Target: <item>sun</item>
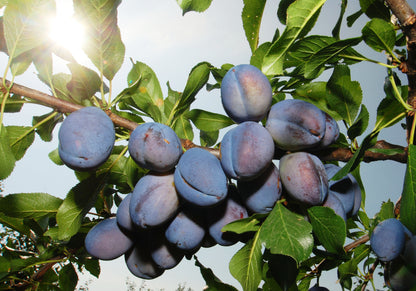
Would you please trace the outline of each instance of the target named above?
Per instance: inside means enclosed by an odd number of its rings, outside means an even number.
[[[57,13],[56,17],[51,18],[49,24],[49,37],[52,42],[57,45],[64,48],[71,53],[73,57],[77,60],[83,57],[84,54],[82,48],[84,42],[85,36],[85,30],[81,23],[80,23],[71,15],[69,13],[61,12],[62,13]]]

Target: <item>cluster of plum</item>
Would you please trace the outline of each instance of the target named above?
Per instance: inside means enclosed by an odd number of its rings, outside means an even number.
[[[272,90],[269,80],[259,69],[250,65],[239,65],[229,70],[222,80],[221,91],[221,100],[227,115],[238,124],[224,135],[219,150],[219,158],[206,149],[196,147],[183,152],[180,139],[170,127],[159,123],[150,122],[139,125],[131,134],[128,145],[129,154],[139,166],[150,171],[138,181],[132,193],[128,194],[120,204],[115,218],[110,218],[100,222],[90,230],[85,239],[86,250],[93,256],[103,260],[111,260],[124,254],[127,266],[134,275],[147,279],[154,278],[178,264],[184,256],[195,253],[199,248],[217,244],[227,246],[245,238],[221,231],[224,225],[255,213],[269,213],[282,196],[296,204],[311,206],[318,205],[330,207],[345,220],[357,213],[361,203],[361,192],[357,182],[351,174],[337,181],[329,180],[340,168],[333,164],[325,164],[310,152],[329,146],[339,137],[339,127],[332,117],[314,105],[305,101],[290,99],[272,104]],[[73,113],[63,122],[59,134],[59,154],[64,163],[75,170],[88,170],[95,169],[108,158],[114,143],[114,128],[106,114],[97,108],[87,107]],[[280,159],[277,167],[274,161],[276,148],[289,152]]]
[[[373,230],[370,237],[370,244],[373,251],[385,267],[384,272],[385,283],[394,290],[397,291],[404,291],[409,290],[416,285],[416,237],[398,220],[394,218],[390,218],[380,222]]]

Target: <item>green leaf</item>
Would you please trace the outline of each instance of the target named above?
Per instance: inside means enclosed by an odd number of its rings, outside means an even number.
[[[296,0],[280,0],[279,3],[277,14],[279,20],[282,24],[286,25],[287,11],[288,7]]]
[[[85,269],[89,271],[89,273],[97,278],[98,278],[101,270],[100,267],[99,260],[95,258],[90,258],[92,259],[87,259],[84,263]]]
[[[97,73],[90,69],[81,65],[75,63],[71,63],[67,65],[70,70],[72,75],[71,80],[66,86],[70,93],[71,98],[80,104],[84,101],[83,100],[90,99],[95,93],[100,91],[101,83],[100,78]]]
[[[7,132],[9,136],[9,140],[11,148],[15,157],[16,161],[21,159],[24,155],[29,147],[32,145],[35,138],[34,132],[31,127],[17,126],[7,126]]]
[[[416,220],[416,146],[411,144],[410,143],[408,150],[408,160],[407,167],[404,180],[404,184],[401,201],[400,212],[400,220],[414,235],[416,232],[416,224],[414,223]]]
[[[11,217],[22,218],[39,218],[48,215],[54,215],[58,210],[62,203],[61,199],[45,193],[20,193],[16,194],[10,194],[0,199],[0,211],[6,215]]]
[[[344,245],[346,237],[346,228],[345,221],[330,208],[326,207],[319,206],[315,206],[308,209],[308,213],[313,228],[313,232],[320,242],[325,248],[329,252],[337,254],[344,254]]]
[[[78,276],[72,263],[68,263],[59,270],[59,286],[62,291],[73,291],[75,288],[78,282]]]
[[[226,225],[222,228],[222,231],[228,231],[240,234],[248,232],[257,232],[260,228],[260,219],[264,218],[266,216],[263,214],[256,214],[246,218],[237,220]]]
[[[260,231],[260,237],[266,248],[270,250],[270,253],[286,255],[292,257],[298,264],[308,258],[312,251],[313,245],[312,226],[301,216],[290,211],[279,202],[274,208],[264,222]]]
[[[394,209],[394,203],[389,200],[389,201],[383,203],[381,207],[379,212],[377,213],[376,217],[381,221],[391,218],[395,218]]]
[[[183,139],[187,139],[192,141],[194,136],[193,129],[191,123],[187,118],[182,115],[176,120],[176,121],[173,127],[174,132],[175,131],[179,138]]]
[[[211,269],[207,268],[198,260],[196,256],[194,256],[195,260],[195,265],[200,268],[200,271],[206,283],[207,287],[204,288],[204,290],[211,291],[237,291],[237,289],[230,285],[224,283],[217,277],[215,275]]]
[[[199,134],[200,138],[200,142],[201,146],[207,147],[211,147],[215,145],[218,139],[219,135],[219,131],[212,131],[208,132],[200,130]]]
[[[368,126],[369,120],[369,113],[364,104],[361,105],[361,110],[358,116],[350,128],[348,128],[347,134],[350,140],[353,140],[364,133]]]
[[[32,55],[33,57],[33,63],[35,66],[38,73],[39,78],[48,81],[48,83],[51,81],[53,73],[53,60],[52,53],[49,47],[50,46],[43,46],[39,48],[38,48],[34,51]]]
[[[79,183],[69,191],[65,199],[59,208],[56,217],[57,223],[59,227],[59,238],[62,240],[67,240],[72,236],[78,232],[84,217],[94,204],[97,198],[98,193],[102,189],[103,185],[102,186],[103,181],[95,177],[91,177],[84,180]]]
[[[4,12],[4,34],[9,55],[11,58],[15,58],[22,54],[46,43],[47,39],[47,31],[49,31],[48,17],[44,15],[49,15],[53,16],[55,13],[55,1],[51,0],[12,0],[14,1],[9,1]]]
[[[262,246],[261,242],[259,238],[259,232],[257,232],[255,236],[248,242],[234,255],[230,261],[229,266],[230,272],[234,278],[236,278],[240,283],[244,290],[256,290],[261,281],[262,277],[262,266],[263,262],[262,257]]]
[[[30,233],[30,228],[25,224],[24,223],[23,219],[19,218],[12,217],[8,216],[3,213],[0,212],[0,224],[3,224],[1,225],[6,226],[22,234],[29,235]]]
[[[64,164],[61,159],[59,155],[59,151],[57,147],[55,150],[51,151],[48,155],[48,156],[52,162],[53,162],[57,165],[61,166],[64,165]]]
[[[335,62],[342,58],[342,53],[347,50],[361,42],[361,38],[349,38],[351,39],[340,40],[330,44],[327,46],[322,48],[313,54],[305,64],[305,70],[304,77],[308,79],[312,79],[318,77],[321,73],[325,64],[330,64]],[[338,57],[338,59],[334,58]]]
[[[186,115],[194,124],[197,128],[201,130],[210,132],[211,131],[216,131],[234,124],[234,122],[227,116],[199,109],[194,109],[189,111]]]
[[[10,268],[11,270],[10,261],[8,259],[2,256],[1,258],[0,256],[0,279],[2,279],[8,275],[10,274]]]
[[[356,247],[353,251],[353,258],[350,260],[342,264],[338,267],[338,276],[341,282],[341,283],[345,280],[352,277],[357,274],[358,264],[363,260],[369,256],[370,252],[370,246],[367,244],[363,244]]]
[[[254,52],[257,48],[259,40],[259,31],[266,0],[244,0],[244,5],[242,13],[243,29],[244,27],[246,37],[249,43],[252,52]]]
[[[111,81],[120,68],[124,61],[125,47],[121,39],[120,31],[117,25],[117,9],[122,0],[97,0],[93,1],[87,0],[75,0],[74,5],[75,15],[83,22],[86,32],[85,42],[83,48],[88,57],[96,67],[107,79]]]
[[[393,49],[395,45],[396,39],[396,33],[393,25],[389,22],[383,20],[379,18],[374,18],[365,25],[362,30],[362,37],[366,44],[372,48],[377,51],[385,51],[390,54],[393,54]]]
[[[13,94],[7,98],[4,110],[4,112],[11,113],[15,113],[20,112],[20,111],[22,108],[24,103],[24,99],[22,96],[15,94]],[[3,98],[4,96],[3,92],[0,92],[0,102],[3,102]]]
[[[209,7],[211,4],[212,0],[175,0],[183,11],[183,15],[184,15],[188,12],[193,11],[198,12],[202,12],[209,8]]]
[[[14,154],[10,145],[10,142],[7,130],[3,125],[0,125],[0,166],[1,164],[0,171],[0,180],[7,178],[12,172],[14,168],[16,160]]]
[[[402,120],[405,116],[406,110],[400,102],[393,98],[385,97],[379,104],[377,108],[377,113],[376,122],[375,126],[374,131],[379,131],[384,128],[389,127],[393,125]]]
[[[36,126],[37,124],[36,131],[39,136],[40,136],[42,140],[47,142],[52,141],[53,135],[53,131],[58,123],[62,122],[63,120],[63,116],[62,114],[58,114],[54,111],[50,112],[41,116],[33,116],[32,126]]]
[[[385,20],[388,21],[390,20],[390,12],[389,8],[385,5],[384,1],[380,0],[360,0],[361,11],[365,13],[369,18],[380,18]]]
[[[69,74],[61,73],[59,73],[52,76],[52,78],[53,91],[56,95],[55,97],[59,98],[60,99],[72,102],[76,101],[72,99],[71,94],[71,93],[67,87],[67,83],[71,82],[72,76]],[[46,84],[49,86],[48,82]]]
[[[327,84],[328,89],[333,93],[328,96],[328,103],[331,109],[336,110],[338,113],[348,125],[352,125],[355,118],[361,105],[362,99],[362,91],[359,82],[355,81],[351,81],[350,70],[348,66],[343,65],[339,65],[334,68],[333,73],[329,80]]]
[[[334,27],[332,31],[332,35],[337,39],[341,38],[340,37],[340,31],[342,24],[342,23],[347,6],[348,2],[348,0],[342,0],[341,5],[340,14],[338,18],[337,22]]]
[[[283,65],[285,58],[285,56],[295,41],[299,38],[304,35],[310,30],[316,19],[325,0],[298,0],[290,5],[287,11],[287,25],[281,36],[272,45],[265,56],[262,67],[262,71],[267,75],[283,75]]]

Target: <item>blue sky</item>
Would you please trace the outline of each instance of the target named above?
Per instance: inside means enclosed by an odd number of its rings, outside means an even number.
[[[242,0],[230,0],[226,1],[214,0],[210,8],[204,13],[191,12],[183,16],[181,10],[174,0],[138,1],[123,1],[119,8],[119,24],[126,49],[126,60],[113,82],[114,96],[126,86],[126,78],[131,66],[129,58],[146,63],[154,70],[166,96],[168,80],[173,89],[179,91],[183,90],[188,75],[192,67],[202,61],[207,61],[218,67],[225,63],[239,64],[248,63],[251,53],[242,28],[241,18]],[[57,139],[50,143],[40,142],[38,137],[38,142],[29,149],[28,156],[18,162],[14,173],[4,181],[6,193],[37,192],[46,192],[63,198],[76,181],[73,172],[67,168],[57,166],[48,159],[47,154],[57,147]],[[361,166],[367,194],[367,211],[370,216],[374,215],[383,201],[390,199],[395,202],[401,194],[405,166],[394,162],[378,162]],[[384,96],[382,89],[386,70],[374,64],[357,64],[351,68],[353,80],[360,80],[364,95],[364,101],[371,115],[374,116],[377,104]],[[205,284],[193,260],[184,260],[175,269],[166,271],[160,278],[146,282],[147,287],[155,289],[174,290],[180,282],[196,290],[201,290]],[[99,279],[94,279],[89,285],[90,290],[123,290],[127,278],[139,286],[143,280],[133,277],[124,265],[123,257],[113,261],[101,263],[102,271]],[[228,263],[232,256],[242,245],[229,247],[217,247],[201,250],[197,255],[201,262],[212,269],[224,281],[239,288],[239,283],[229,274]],[[278,21],[275,14],[279,0],[268,0],[266,7],[259,42],[270,41]],[[324,6],[320,20],[315,32],[329,35],[338,15],[338,1],[329,1]],[[218,90],[209,93],[201,91],[194,106],[223,114]],[[6,115],[5,124],[31,124],[31,114],[43,114],[50,110],[34,106],[27,106],[22,115]],[[380,138],[397,144],[406,145],[405,136],[400,126],[396,126],[381,133]],[[16,82],[48,93],[47,87],[37,81],[33,70],[16,78]],[[341,33],[342,37],[360,36],[361,26],[356,25],[351,28],[344,28]],[[320,281],[332,290],[342,290],[335,286],[336,277],[333,273]],[[66,0],[57,1],[58,9],[69,10],[71,1]],[[351,1],[347,15],[359,10]],[[66,70],[64,64],[57,64],[55,73]],[[0,58],[0,68],[7,62],[3,54]],[[82,57],[79,61],[92,68],[94,67]],[[90,276],[80,276],[80,283],[89,280]],[[372,57],[384,62],[383,54]],[[374,124],[374,117],[370,121],[370,129]],[[368,53],[363,46],[359,52]]]

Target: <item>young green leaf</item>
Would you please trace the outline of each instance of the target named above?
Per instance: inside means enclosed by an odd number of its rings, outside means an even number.
[[[0,212],[2,212],[6,215],[11,217],[22,218],[39,218],[48,215],[55,215],[62,203],[62,199],[56,197],[46,193],[21,193],[17,194],[11,194],[7,195],[0,199]]]
[[[367,109],[363,103],[361,106],[361,110],[358,116],[347,132],[349,139],[353,140],[364,133],[368,126],[369,120],[369,113]]]
[[[404,184],[401,201],[400,210],[400,220],[412,233],[416,233],[416,223],[415,225],[416,217],[416,146],[411,144],[410,143],[408,150],[408,160],[407,167],[404,180]]]
[[[7,129],[2,125],[0,125],[0,166],[1,164],[0,171],[0,180],[7,178],[12,172],[15,166],[16,159],[15,158],[14,154],[10,145],[9,134],[8,136]]]
[[[256,290],[262,278],[262,273],[261,273],[263,261],[262,258],[262,246],[261,242],[259,238],[259,232],[257,232],[253,238],[248,242],[234,255],[230,261],[229,266],[230,272],[240,283],[244,290]]]
[[[326,207],[319,206],[315,206],[308,209],[308,213],[313,229],[314,234],[327,251],[336,254],[343,254],[344,252],[343,246],[345,242],[346,236],[346,230],[345,221],[330,208]]]
[[[266,0],[244,0],[244,5],[242,13],[243,29],[244,27],[246,37],[249,43],[252,53],[257,49],[259,38],[259,31]]]
[[[191,140],[192,141],[194,136],[193,129],[190,121],[184,116],[182,115],[177,118],[175,123],[173,127],[174,131],[175,131],[179,138]]]
[[[16,160],[19,160],[23,157],[27,150],[32,144],[35,138],[35,134],[31,127],[17,126],[6,126],[9,137],[10,145]]]
[[[209,8],[209,7],[211,4],[212,0],[175,0],[183,11],[183,15],[184,15],[188,12],[193,11],[198,12],[202,12]]]
[[[313,245],[312,226],[301,216],[290,211],[280,203],[276,205],[262,225],[260,232],[260,240],[264,243],[266,248],[269,249],[272,254],[280,254],[292,257],[298,264],[308,258],[312,251]]]
[[[201,130],[210,132],[211,131],[216,131],[234,124],[234,123],[228,116],[199,109],[194,109],[189,111],[186,115],[193,123],[197,128]]]

